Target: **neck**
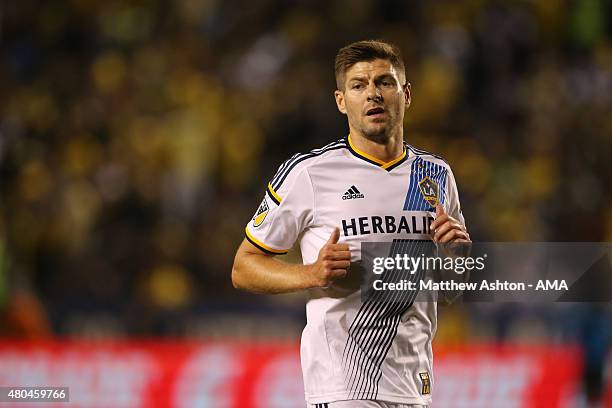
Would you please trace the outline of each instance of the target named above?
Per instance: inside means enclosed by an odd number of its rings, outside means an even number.
[[[356,149],[365,153],[383,162],[389,162],[399,157],[404,152],[403,137],[403,130],[400,126],[400,129],[392,134],[386,141],[380,143],[367,138],[359,132],[351,128],[349,137],[352,144]]]

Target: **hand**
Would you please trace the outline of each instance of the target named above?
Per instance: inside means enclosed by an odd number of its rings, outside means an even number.
[[[316,263],[312,265],[313,269],[314,287],[329,287],[335,280],[343,278],[347,275],[347,270],[350,265],[350,253],[348,244],[338,244],[340,234],[340,230],[336,227],[333,231],[329,239],[319,252],[318,258]]]
[[[430,228],[433,234],[433,242],[438,243],[472,242],[465,226],[456,219],[448,215],[440,204],[436,204],[436,219],[431,223]]]

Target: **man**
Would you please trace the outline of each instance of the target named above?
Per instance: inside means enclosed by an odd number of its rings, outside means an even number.
[[[308,289],[307,324],[302,334],[301,357],[307,404],[313,407],[419,407],[431,404],[432,372],[432,356],[431,343],[436,326],[436,302],[415,302],[395,309],[362,301],[358,290],[348,283],[353,277],[349,267],[360,261],[360,243],[366,241],[427,240],[441,243],[470,241],[460,210],[456,185],[450,167],[442,159],[403,143],[403,115],[411,101],[410,84],[406,82],[403,60],[394,46],[378,41],[360,41],[342,48],[336,57],[335,70],[337,86],[335,97],[338,109],[348,117],[350,136],[308,153],[295,155],[281,165],[277,173],[269,183],[263,201],[246,228],[246,237],[237,252],[232,273],[234,287],[258,293],[282,293]],[[288,264],[274,257],[287,251],[299,240],[304,265]]]

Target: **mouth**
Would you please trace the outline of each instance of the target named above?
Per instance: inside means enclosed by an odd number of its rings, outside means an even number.
[[[371,117],[377,118],[378,117],[382,117],[385,113],[385,112],[384,108],[380,107],[373,107],[375,108],[371,108],[366,111],[366,116]]]

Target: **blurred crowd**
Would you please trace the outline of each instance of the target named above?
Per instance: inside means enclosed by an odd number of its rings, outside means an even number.
[[[278,165],[295,152],[309,150],[347,135],[347,123],[334,104],[333,58],[338,49],[352,41],[374,38],[395,42],[403,52],[414,101],[406,115],[405,138],[411,145],[443,155],[453,167],[471,237],[479,241],[612,241],[612,26],[612,5],[606,0],[544,1],[464,1],[342,0],[338,1],[266,0],[256,2],[208,0],[67,0],[62,2],[30,1],[0,3],[0,314],[0,333],[24,336],[230,335],[297,335],[303,323],[303,296],[257,297],[235,291],[230,284],[231,261],[245,229]],[[450,309],[440,333],[441,341],[466,337],[482,314]],[[489,329],[498,337],[509,331],[496,326]]]

